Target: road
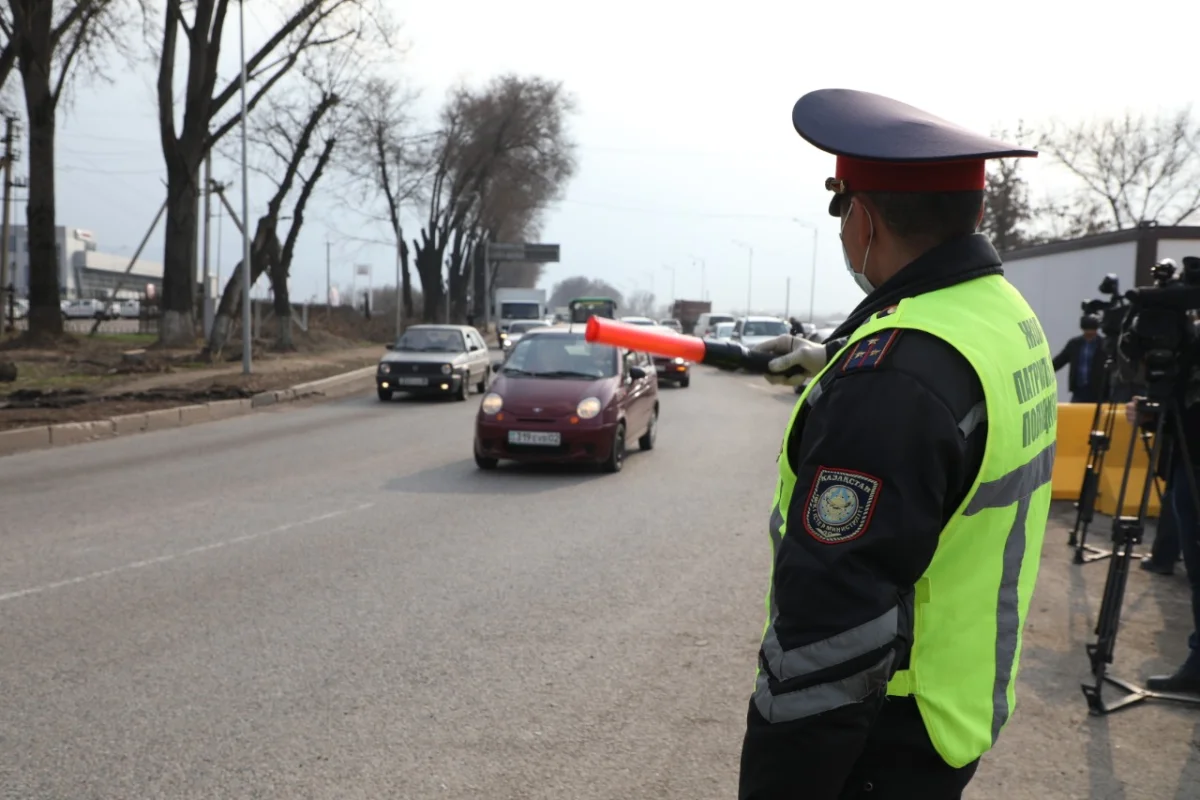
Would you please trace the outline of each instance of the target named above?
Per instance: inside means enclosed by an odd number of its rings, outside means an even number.
[[[0,460],[0,642],[0,796],[18,798],[622,798],[734,798],[737,754],[753,672],[769,564],[766,524],[779,435],[795,396],[745,376],[702,371],[687,390],[664,389],[658,447],[632,455],[620,475],[510,467],[479,473],[471,459],[471,421],[478,403],[400,401],[385,405],[364,397]],[[967,795],[968,800],[1195,799],[1200,760],[1187,741],[1197,720],[1181,710],[1147,707],[1095,724],[1084,715],[1077,686],[1085,663],[1076,646],[1064,547],[1048,548],[1022,680],[1025,705]]]

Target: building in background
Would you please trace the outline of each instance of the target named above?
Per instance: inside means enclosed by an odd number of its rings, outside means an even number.
[[[121,285],[117,297],[134,299],[145,294],[149,285],[154,285],[156,295],[161,293],[163,269],[162,263],[139,258],[125,276],[131,257],[102,252],[98,250],[94,233],[85,229],[63,226],[55,228],[60,290],[64,299],[109,297]],[[17,297],[27,297],[29,290],[29,260],[27,227],[23,225],[12,226],[8,244]]]
[[[1145,225],[1141,227],[1018,249],[1002,254],[1005,276],[1022,294],[1038,316],[1052,352],[1057,354],[1071,337],[1078,336],[1082,301],[1103,297],[1098,288],[1108,272],[1117,275],[1121,293],[1133,288],[1153,285],[1151,267],[1160,260],[1170,258],[1181,268],[1184,256],[1200,256],[1200,227],[1185,227]],[[1060,398],[1067,398],[1067,370],[1058,372]]]

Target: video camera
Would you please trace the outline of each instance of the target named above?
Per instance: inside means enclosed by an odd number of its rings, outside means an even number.
[[[1128,304],[1128,324],[1120,340],[1120,354],[1133,365],[1142,367],[1148,390],[1154,395],[1183,379],[1190,379],[1200,341],[1191,313],[1200,310],[1200,257],[1184,257],[1182,271],[1178,270],[1174,261],[1169,259],[1158,262],[1152,270],[1155,285],[1126,291],[1124,297]]]

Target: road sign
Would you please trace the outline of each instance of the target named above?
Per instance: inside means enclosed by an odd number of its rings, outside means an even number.
[[[560,254],[560,246],[556,244],[504,243],[489,243],[487,247],[487,257],[493,261],[518,261],[534,263],[558,263]]]
[[[533,263],[558,263],[560,258],[560,247],[556,244],[532,244],[526,243],[524,247],[525,251],[525,261]]]

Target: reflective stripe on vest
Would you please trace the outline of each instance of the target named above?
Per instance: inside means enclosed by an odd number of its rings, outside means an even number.
[[[987,417],[988,432],[982,464],[973,486],[942,532],[931,564],[915,587],[914,640],[908,669],[897,673],[888,684],[889,695],[915,695],[931,739],[943,758],[954,767],[968,764],[992,746],[1015,706],[1014,686],[1023,625],[1035,581],[1049,508],[1056,428],[1057,387],[1048,347],[1036,316],[1018,292],[1000,276],[989,276],[902,301],[896,311],[881,319],[874,317],[856,331],[845,346],[886,328],[921,329],[950,343],[974,366],[984,388],[985,406],[973,408],[958,425],[965,437]],[[755,703],[766,719],[776,722],[798,719],[864,699],[891,670],[893,654],[850,679],[773,696],[767,674],[779,682],[856,658],[884,646],[897,635],[900,611],[896,608],[854,630],[793,650],[783,651],[773,628],[776,615],[772,583],[768,593],[762,660],[756,680]],[[797,479],[786,459],[786,445],[803,406],[813,404],[821,393],[824,370],[800,396],[784,437],[771,524],[773,557],[787,530],[786,516]],[[841,352],[825,369],[839,365]]]

